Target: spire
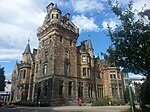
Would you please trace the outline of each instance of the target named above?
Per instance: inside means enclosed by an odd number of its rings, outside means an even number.
[[[89,34],[88,44],[88,48],[92,50],[93,50],[91,39],[90,35]]]
[[[24,54],[30,54],[31,53],[29,41],[30,41],[28,38],[28,43],[23,53]]]

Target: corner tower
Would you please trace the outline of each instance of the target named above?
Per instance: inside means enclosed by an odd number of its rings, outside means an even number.
[[[35,74],[35,80],[34,80],[36,84],[35,87],[35,100],[37,101],[48,102],[55,105],[63,104],[66,99],[69,100],[76,99],[77,97],[76,93],[77,89],[77,57],[76,44],[79,34],[78,28],[70,21],[70,15],[68,12],[67,14],[63,16],[61,15],[61,11],[57,6],[52,3],[50,3],[47,7],[47,14],[44,21],[42,26],[38,28],[37,36],[39,41],[39,44],[37,52],[36,62],[35,69],[36,67]]]

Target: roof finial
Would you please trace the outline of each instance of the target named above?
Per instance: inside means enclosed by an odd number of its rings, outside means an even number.
[[[28,38],[28,44],[30,42],[30,38]]]

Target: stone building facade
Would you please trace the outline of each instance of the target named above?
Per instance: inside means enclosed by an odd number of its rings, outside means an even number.
[[[29,42],[27,45],[23,54],[22,61],[21,63],[17,63],[14,69],[12,76],[12,80],[13,82],[11,100],[15,102],[21,100],[21,101],[44,102],[48,103],[51,105],[63,105],[63,104],[67,105],[69,101],[75,102],[80,96],[86,102],[90,102],[104,96],[108,96],[113,99],[118,98],[121,100],[123,99],[123,85],[122,76],[120,70],[116,67],[112,67],[108,65],[105,60],[101,60],[97,57],[94,56],[94,50],[90,38],[82,42],[81,41],[81,45],[76,47],[77,40],[79,36],[79,30],[70,20],[70,14],[68,13],[63,16],[61,14],[61,10],[55,5],[52,3],[47,6],[47,14],[44,21],[42,26],[38,28],[37,36],[39,41],[38,49],[34,49],[32,54],[31,52]]]

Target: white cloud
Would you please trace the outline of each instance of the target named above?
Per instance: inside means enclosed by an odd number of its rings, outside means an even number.
[[[140,79],[147,78],[145,76],[141,75],[129,74],[130,79]]]
[[[108,28],[108,24],[112,29],[113,31],[116,27],[116,25],[120,24],[117,22],[120,22],[114,19],[109,18],[108,20],[104,20],[102,24],[102,28],[103,26],[102,30],[107,30]]]
[[[148,0],[132,0],[133,1],[133,10],[135,10],[135,9],[139,11],[141,11],[142,7],[144,7],[145,3],[146,5],[145,9],[149,9],[150,7],[150,1]],[[126,5],[130,2],[128,1],[132,1],[131,0],[117,0],[117,1],[119,1],[119,3],[123,5]],[[115,0],[112,1],[115,2],[116,0]]]
[[[0,50],[1,48],[0,55],[0,60],[4,60],[3,59],[7,60],[20,58],[20,52],[15,53],[17,52],[16,51],[23,51],[27,43],[28,38],[30,38],[31,47],[37,47],[38,44],[36,35],[36,31],[37,27],[41,25],[44,19],[45,15],[45,13],[39,7],[35,0],[1,0],[0,7],[0,30]],[[10,48],[13,49],[14,53],[9,54],[9,50]],[[4,49],[8,52],[2,53],[4,52],[3,49]]]
[[[98,24],[97,26],[93,18],[92,17],[88,18],[82,14],[83,15],[77,15],[72,17],[72,19],[73,23],[74,23],[79,27],[80,31],[80,32],[85,31],[97,31],[95,32],[99,31],[99,29]]]
[[[16,60],[21,59],[22,51],[21,50],[11,49],[0,49],[0,57],[1,63],[3,61],[7,62],[6,61],[14,59],[12,60]]]
[[[146,5],[145,9],[150,9],[150,1],[148,0],[133,0],[133,9],[138,9],[136,10],[141,11],[142,7],[144,7],[145,3]]]
[[[71,0],[71,3],[74,10],[79,13],[84,13],[89,12],[92,13],[90,12],[95,11],[99,12],[103,10],[104,8],[102,3],[98,0]]]
[[[120,25],[121,24],[117,17],[113,17],[111,18],[110,18],[106,20],[103,21],[102,26],[103,27],[102,30],[106,30],[107,28],[108,23],[109,25],[112,29],[113,31],[116,27],[116,25]],[[150,4],[149,0],[133,0],[133,10],[135,10],[135,8],[138,12],[142,10],[142,6],[143,8],[146,3],[146,7],[143,9],[147,9],[150,8]],[[119,2],[122,6],[121,7],[125,6],[126,4],[127,6],[130,0],[118,0]],[[134,15],[135,22],[139,17],[139,15],[138,17],[137,12],[135,12],[135,17]],[[115,3],[116,0],[112,0],[114,1],[111,3]]]

